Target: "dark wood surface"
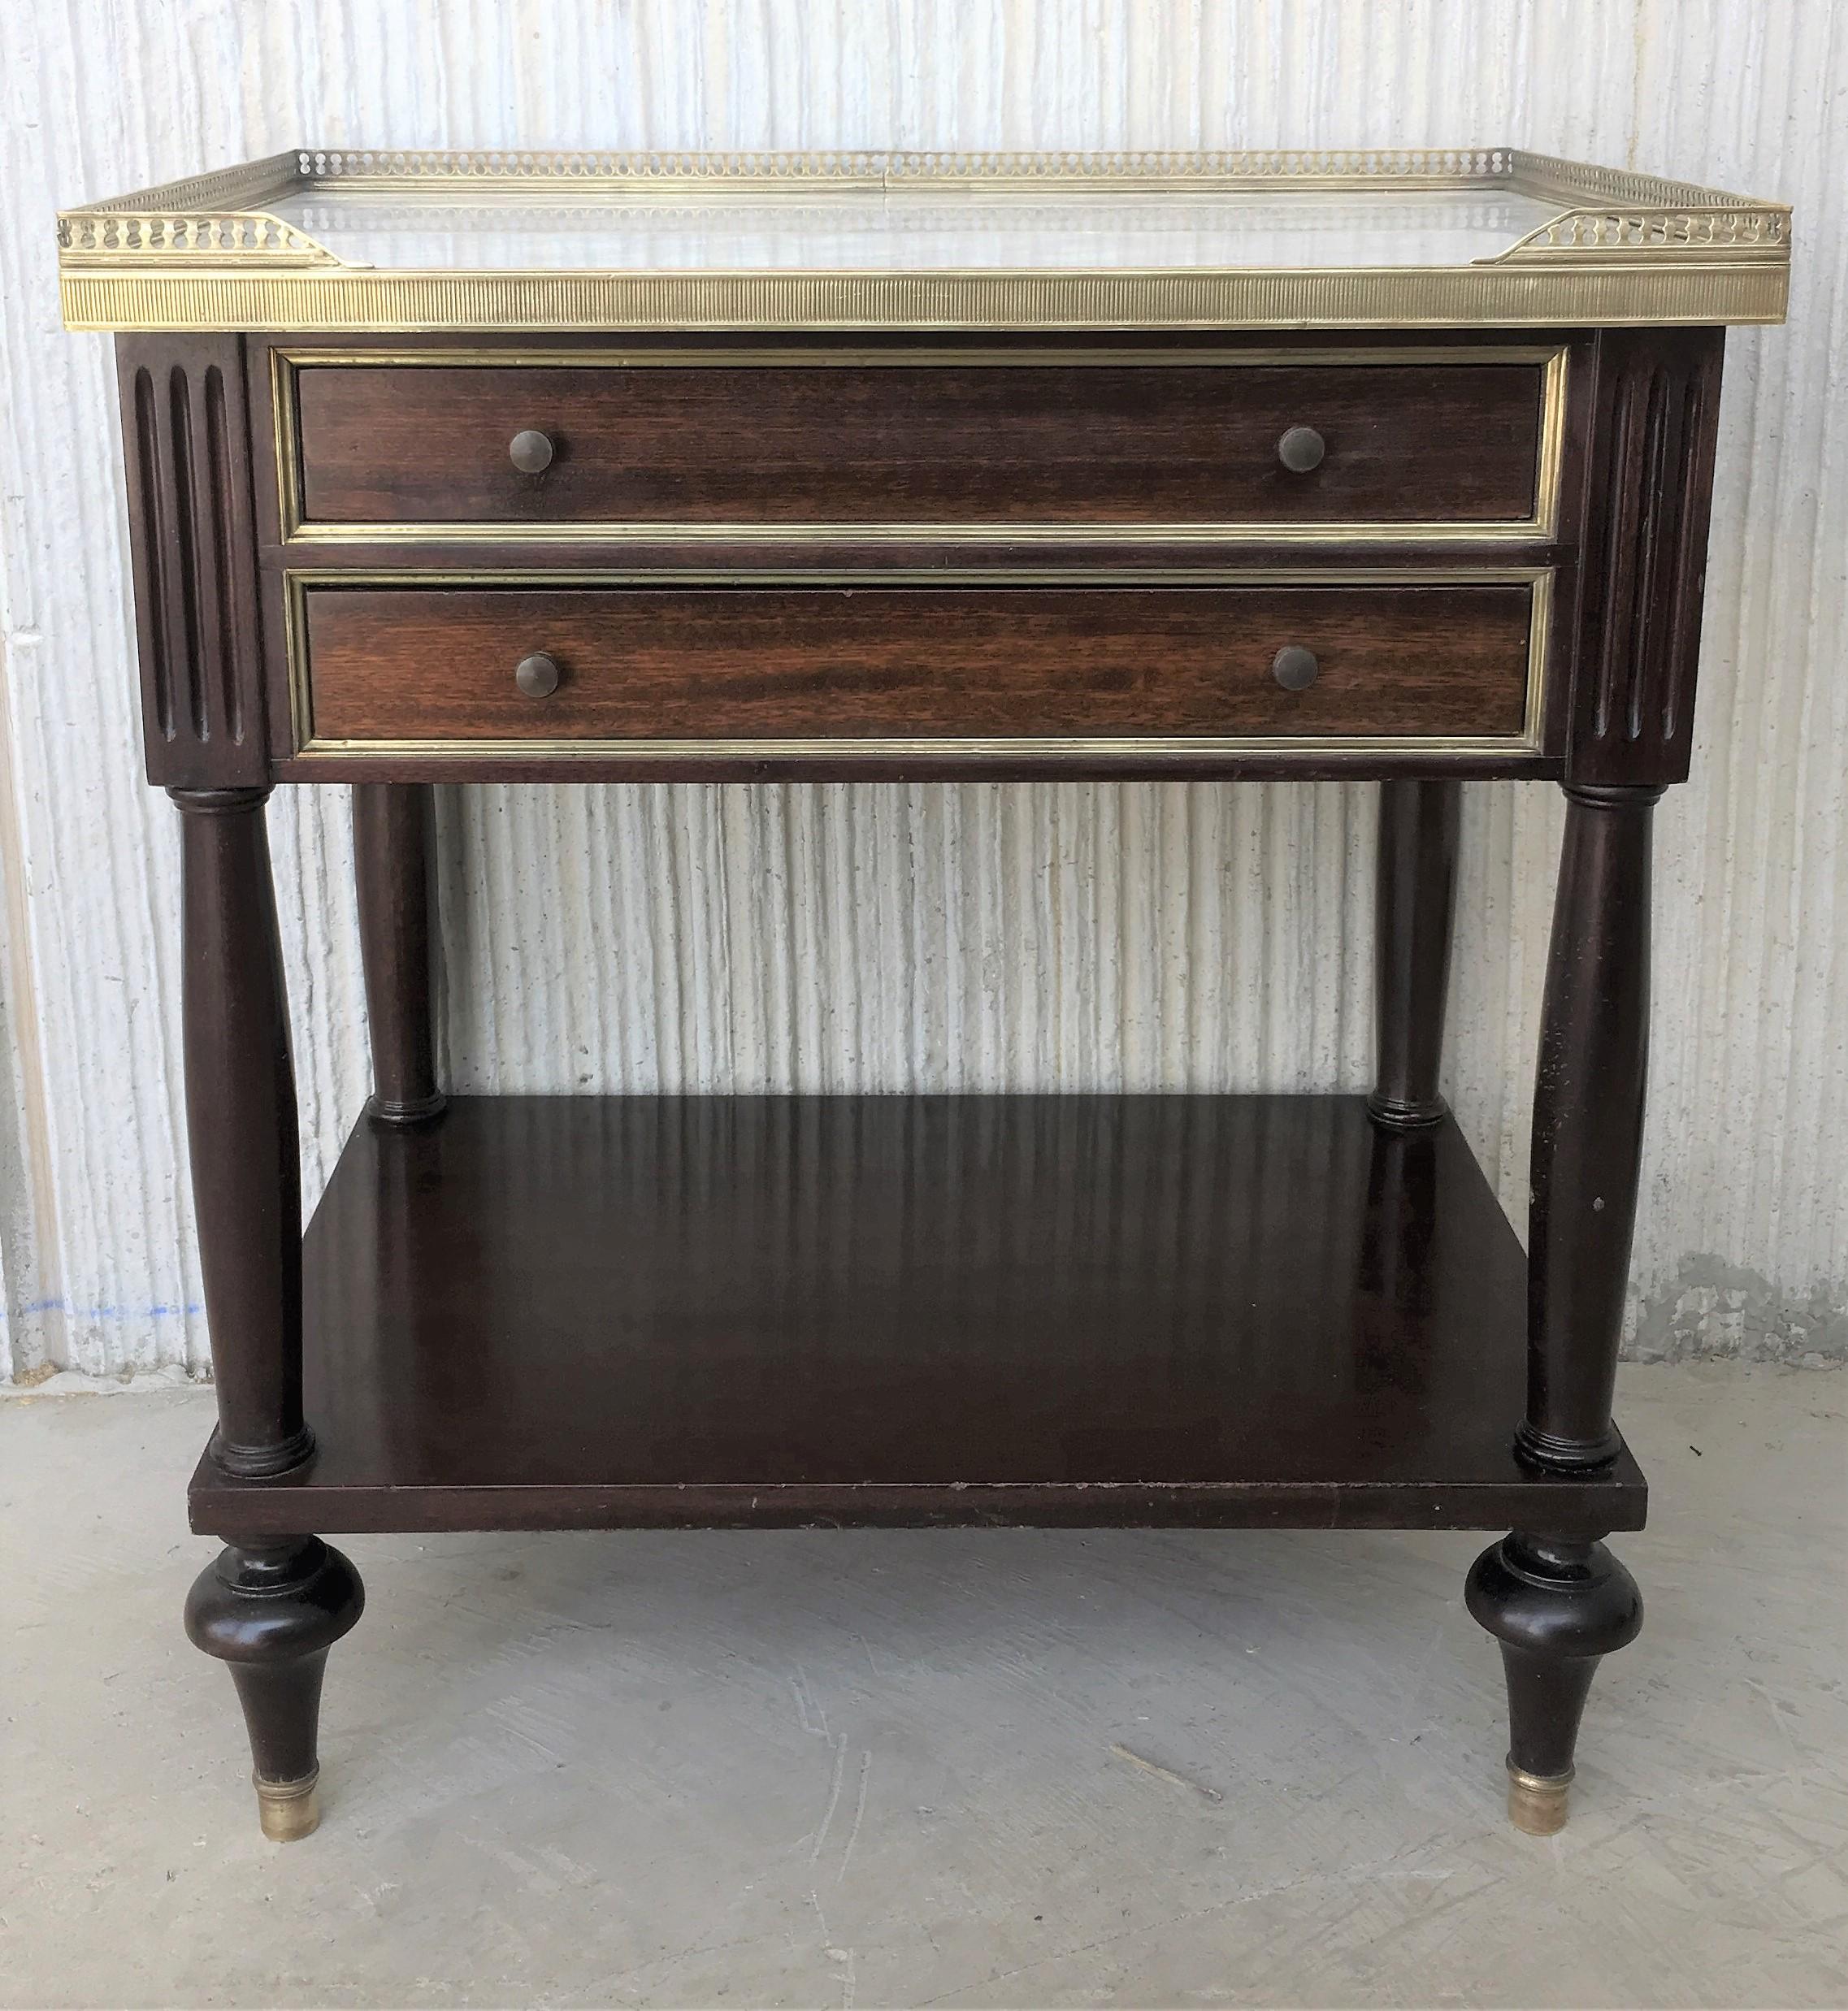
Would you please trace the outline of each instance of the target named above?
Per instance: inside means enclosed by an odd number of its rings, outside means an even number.
[[[267,788],[172,791],[181,819],[182,923],[181,1002],[188,1136],[206,1311],[211,1335],[219,1424],[210,1457],[227,1471],[262,1476],[300,1464],[312,1446],[302,1411],[301,1211],[298,1133],[287,999],[265,819]]]
[[[1389,781],[1382,786],[1378,808],[1375,911],[1375,1079],[1369,1107],[1376,1121],[1407,1129],[1438,1120],[1446,1112],[1440,1086],[1461,817],[1461,787],[1453,780]]]
[[[1596,450],[1584,531],[1585,583],[1567,780],[1590,784],[1660,785],[1684,780],[1689,773],[1724,332],[1718,329],[1607,331],[1600,337],[1594,423]]]
[[[1610,1416],[1640,1180],[1648,1055],[1651,977],[1651,839],[1656,788],[1569,787],[1542,1006],[1530,1154],[1529,1395],[1520,1441],[1530,1456],[1555,1467],[1588,1467],[1612,1457],[1618,1441]]]
[[[312,587],[306,616],[315,738],[332,740],[687,739],[904,735],[1519,734],[1524,716],[1531,599],[1524,584],[1444,587],[600,589]],[[1307,691],[1284,691],[1272,674],[1273,656],[1291,643],[1312,648],[1322,667]],[[563,674],[550,697],[529,698],[515,684],[516,665],[535,650],[556,657]]]
[[[1357,332],[1338,345],[1356,359],[1338,363],[1307,361],[1328,342],[1312,331],[1256,340],[1225,332],[1177,332],[1155,339],[1077,334],[1052,343],[1030,337],[909,339],[898,348],[928,349],[941,365],[904,361],[874,365],[857,350],[891,358],[896,345],[875,336],[854,338],[693,336],[625,338],[619,348],[659,358],[668,350],[695,349],[711,362],[698,370],[681,362],[624,370],[589,361],[613,349],[608,338],[538,335],[521,347],[559,361],[555,366],[513,362],[490,366],[475,359],[478,346],[466,336],[293,339],[284,336],[250,337],[252,383],[269,384],[272,352],[331,351],[342,361],[302,366],[299,377],[468,380],[488,375],[501,388],[519,379],[567,385],[578,379],[649,380],[637,395],[652,398],[670,378],[698,376],[705,398],[723,400],[718,383],[757,370],[802,398],[842,370],[870,385],[924,382],[936,398],[961,381],[1009,382],[1015,392],[1056,375],[1124,385],[1126,402],[1081,442],[1100,486],[1092,501],[1067,496],[1076,514],[1065,520],[1036,516],[1037,534],[1024,534],[1027,517],[987,518],[972,514],[965,488],[960,511],[931,504],[931,514],[884,518],[885,535],[874,535],[870,509],[817,520],[813,498],[780,515],[780,493],[766,502],[766,515],[736,520],[759,535],[715,533],[713,520],[690,519],[677,531],[662,519],[640,518],[649,535],[623,535],[619,518],[546,514],[544,484],[561,492],[574,461],[566,451],[541,477],[519,476],[498,441],[484,481],[523,486],[534,514],[484,518],[444,488],[441,506],[462,513],[444,519],[378,520],[384,532],[321,517],[310,537],[287,537],[278,506],[272,424],[258,423],[253,436],[262,535],[273,776],[285,781],[559,778],[583,782],[640,780],[777,782],[798,778],[906,781],[1142,776],[1180,779],[1258,776],[1361,778],[1422,774],[1557,778],[1563,771],[1581,626],[1577,586],[1583,508],[1593,445],[1590,418],[1598,379],[1599,335],[1571,331],[1560,338],[1570,358],[1562,441],[1559,523],[1553,533],[1484,546],[1474,535],[1499,518],[1453,517],[1451,535],[1356,542],[1351,529],[1364,515],[1392,524],[1429,520],[1448,493],[1481,493],[1504,448],[1473,424],[1437,425],[1406,447],[1408,454],[1440,470],[1437,489],[1419,480],[1383,484],[1363,512],[1343,510],[1325,519],[1329,535],[1288,541],[1275,535],[1280,516],[1246,518],[1242,532],[1216,537],[1207,526],[1239,518],[1173,517],[1177,505],[1147,485],[1148,461],[1126,457],[1143,418],[1156,435],[1175,438],[1165,383],[1213,384],[1236,378],[1259,386],[1308,381],[1324,371],[1359,389],[1390,388],[1408,371],[1453,389],[1480,374],[1485,380],[1526,379],[1524,411],[1538,412],[1538,366],[1480,362],[1482,353],[1515,345],[1535,346],[1532,331],[1482,333]],[[798,754],[708,752],[696,728],[672,756],[626,748],[627,723],[606,739],[597,726],[531,738],[475,738],[475,727],[459,721],[449,741],[419,733],[410,747],[375,739],[335,740],[323,721],[320,741],[303,754],[292,732],[291,677],[283,614],[290,568],[310,567],[318,574],[351,574],[360,587],[380,573],[474,589],[488,576],[549,574],[585,584],[645,584],[649,576],[754,574],[758,580],[837,582],[843,573],[857,574],[864,592],[902,572],[910,582],[944,574],[976,585],[988,570],[1088,592],[1100,574],[1170,583],[1177,573],[1233,570],[1273,574],[1312,570],[1452,574],[1460,561],[1488,572],[1498,566],[1552,569],[1555,577],[1547,648],[1548,670],[1538,748],[1509,732],[1506,746],[1484,745],[1478,726],[1447,724],[1459,710],[1443,674],[1451,637],[1429,655],[1429,677],[1406,700],[1429,705],[1433,723],[1423,739],[1392,734],[1393,745],[1371,744],[1342,724],[1302,741],[1285,732],[1260,742],[1265,727],[1234,727],[1219,751],[1190,752],[1160,744],[1160,729],[1135,748],[990,748],[973,753],[944,751],[934,718],[926,736],[877,732],[882,745],[831,749],[826,743],[848,736],[824,730],[805,737],[822,744]],[[1070,414],[1026,406],[1027,431],[996,445],[986,433],[970,444],[970,461],[934,479],[966,484],[983,467],[1006,466],[1012,480],[1017,456],[1050,455],[1045,475],[1024,474],[1028,485],[1043,479],[1061,494],[1073,464],[1059,462],[1056,437]],[[1365,464],[1364,440],[1385,436],[1343,434],[1320,467],[1307,477],[1291,476],[1276,463],[1274,440],[1267,437],[1252,479],[1334,491]],[[729,477],[735,461],[753,485],[763,479],[749,421],[740,422],[714,463],[703,443],[692,443],[691,482]],[[796,457],[797,480],[853,479],[862,466],[883,481],[898,464],[837,454],[839,427],[808,444],[824,458],[818,468]],[[1217,438],[1210,427],[1186,442],[1173,470],[1217,466]],[[1144,362],[1051,362],[1048,348],[1100,357],[1109,349],[1132,349]],[[981,542],[956,543],[935,526],[982,522],[989,534]],[[427,532],[445,522],[481,527],[464,542],[433,540]],[[818,367],[794,362],[766,367],[764,350],[810,358],[826,354],[835,360]],[[445,360],[387,367],[381,358],[408,348]],[[818,521],[839,523],[826,537],[795,538],[787,526]],[[1520,453],[1523,513],[1531,501],[1533,469],[1527,445]],[[432,631],[422,639],[425,662],[440,660],[446,639]],[[1170,522],[1195,525],[1191,536],[1158,534],[1164,511]],[[1334,685],[1292,709],[1291,717],[1327,703]],[[1407,364],[1402,357],[1410,349],[1437,351],[1438,360]],[[508,439],[535,416],[506,414]],[[418,438],[418,451],[449,452],[428,433]],[[1212,358],[1228,350],[1255,359],[1234,366]],[[562,691],[553,713],[569,718],[571,703]],[[884,664],[885,696],[904,700],[889,682],[890,662]],[[760,686],[750,696],[774,704],[777,693]],[[392,457],[392,469],[416,463],[414,454]],[[987,711],[1007,709],[1011,695],[1004,690]],[[780,477],[788,460],[779,444],[774,473]],[[335,397],[338,387],[328,384],[309,396]],[[783,678],[774,662],[759,666],[771,680]],[[372,452],[370,440],[354,436],[355,452]],[[288,397],[294,380],[285,367],[280,376]],[[823,662],[818,675],[834,678],[837,668]],[[996,351],[1017,360],[1004,365],[991,360]],[[1149,514],[1113,517],[1119,506]],[[1109,736],[1081,727],[1095,743]],[[709,591],[683,579],[683,591]],[[1146,664],[1131,675],[1152,675]],[[1056,534],[1062,520],[1073,535]],[[986,730],[978,716],[970,730]]]
[[[298,1838],[315,1827],[319,1707],[328,1650],[355,1624],[364,1608],[363,1587],[349,1560],[316,1538],[307,1536],[228,1547],[196,1580],[187,1600],[184,1619],[193,1644],[228,1665],[245,1715],[260,1806],[274,1800],[274,1789],[288,1789],[280,1827],[273,1807],[264,1808],[266,1833],[281,1839]]]
[[[189,1126],[222,1424],[193,1481],[193,1523],[233,1544],[193,1597],[194,1638],[234,1665],[272,1818],[299,1818],[325,1645],[358,1613],[358,1580],[310,1530],[863,1524],[1285,1525],[1512,1528],[1471,1575],[1469,1606],[1504,1645],[1520,1804],[1555,1827],[1591,1667],[1639,1623],[1635,1586],[1596,1539],[1642,1523],[1646,1489],[1608,1415],[1637,1183],[1647,1011],[1647,802],[1687,770],[1723,336],[1716,330],[1572,334],[1557,529],[1489,543],[1476,534],[1531,512],[1540,447],[1540,371],[1480,360],[1487,337],[1431,336],[1450,362],[1212,362],[1210,332],[1133,344],[1156,364],[1061,362],[1012,339],[924,368],[821,338],[827,367],[769,366],[727,338],[689,338],[717,366],[608,369],[586,337],[534,336],[564,367],[479,367],[463,338],[406,338],[456,362],[380,369],[395,338],[317,342],[351,359],[299,375],[307,536],[280,509],[267,336],[126,336],[118,345],[149,769],[187,809],[185,1001]],[[1378,1114],[1359,1098],[471,1099],[434,1111],[427,793],[393,784],[506,774],[757,779],[1125,773],[1383,774]],[[1572,791],[1535,1103],[1532,1267],[1436,1096],[1460,774],[1562,777]],[[360,776],[358,875],[381,1109],[421,1123],[360,1125],[299,1249],[293,1090],[261,786]],[[847,740],[1034,736],[1242,739],[1225,754],[866,754]],[[1551,568],[1553,619],[1541,747],[1524,748],[1528,589],[1435,576],[1455,566]],[[293,566],[356,579],[310,589],[315,729],[361,754],[297,751],[284,614]],[[710,756],[716,739],[839,741],[812,756]],[[562,660],[556,695],[523,696],[514,667],[536,648]],[[1322,465],[1292,475],[1276,450],[1291,425],[1325,436]],[[1282,691],[1270,663],[1286,642],[1321,659],[1306,692]],[[553,466],[522,476],[506,451],[523,428],[553,436]],[[1286,579],[1315,570],[1432,574],[1363,587]],[[1366,523],[1450,525],[1454,535],[1353,538]],[[669,769],[624,745],[647,737],[693,743]],[[1215,568],[1265,574],[1272,585],[1180,585]],[[1426,337],[1356,336],[1373,356]],[[555,574],[499,589],[462,574]]]
[[[243,342],[236,335],[119,336],[116,349],[146,769],[150,780],[163,786],[258,785],[268,779],[258,575]]]
[[[1581,1717],[1600,1659],[1634,1640],[1643,1619],[1640,1593],[1629,1571],[1602,1543],[1538,1532],[1529,1524],[1480,1555],[1465,1582],[1467,1609],[1500,1642],[1509,1706],[1510,1813],[1517,1827],[1535,1834],[1550,1834],[1564,1826]]]
[[[307,1402],[319,1449],[301,1480],[239,1485],[202,1465],[191,1496],[194,1527],[248,1538],[269,1531],[504,1527],[1038,1523],[1616,1528],[1640,1526],[1645,1490],[1630,1459],[1593,1480],[1535,1475],[1512,1450],[1521,1403],[1524,1265],[1518,1242],[1452,1123],[1401,1135],[1372,1125],[1360,1098],[986,1097],[456,1099],[431,1126],[354,1132],[307,1235]]]
[[[807,366],[307,366],[296,375],[304,518],[310,522],[1509,522],[1532,515],[1538,457],[1542,372],[1534,363],[1311,365],[871,363],[839,360]],[[1299,425],[1322,434],[1326,455],[1313,471],[1292,474],[1278,460],[1280,436]],[[509,457],[511,439],[527,429],[549,436],[556,457],[542,474],[523,475]]]
[[[374,1086],[368,1112],[381,1122],[416,1122],[429,1117],[443,1106],[436,1062],[436,1009],[438,990],[436,892],[433,793],[428,784],[360,784],[353,791],[354,869]]]

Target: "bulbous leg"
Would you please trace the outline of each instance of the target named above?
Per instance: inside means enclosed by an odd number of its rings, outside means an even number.
[[[1600,1542],[1516,1532],[1485,1551],[1473,1567],[1465,1588],[1469,1613],[1501,1643],[1509,1702],[1511,1737],[1507,1761],[1510,1818],[1529,1834],[1550,1835],[1565,1825],[1576,1741],[1584,1706],[1599,1658],[1634,1640],[1642,1623],[1642,1601],[1633,1577]]]
[[[328,1651],[357,1621],[363,1608],[363,1588],[350,1561],[315,1537],[228,1545],[194,1583],[184,1607],[187,1634],[197,1647],[228,1663],[243,1709],[253,1753],[254,1783],[263,1834],[275,1840],[295,1840],[311,1833],[319,1822],[317,1740],[321,1688]]]

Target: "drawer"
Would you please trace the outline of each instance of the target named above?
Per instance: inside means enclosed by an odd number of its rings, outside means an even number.
[[[647,586],[304,586],[297,606],[298,726],[305,743],[822,743],[878,741],[1263,739],[1337,742],[1357,736],[1520,742],[1528,719],[1536,583],[1525,580],[1420,585]],[[1276,659],[1286,649],[1310,652],[1284,666],[1313,676],[1299,689],[1279,682]]]
[[[778,527],[1239,527],[1253,533],[1332,527],[1547,528],[1563,365],[1556,352],[1495,352],[1507,359],[1384,362],[1080,360],[993,362],[732,360],[480,364],[294,362],[282,379],[285,522],[297,526],[546,526]],[[1321,456],[1313,466],[1288,467],[1279,444],[1295,428],[1297,462]]]

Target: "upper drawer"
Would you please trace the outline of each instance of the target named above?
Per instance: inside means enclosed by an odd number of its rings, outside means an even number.
[[[471,362],[293,360],[282,377],[285,527],[515,526],[577,537],[596,527],[734,527],[766,535],[792,529],[887,527],[955,535],[1035,526],[1075,531],[1223,528],[1249,535],[1412,535],[1429,529],[1502,535],[1550,533],[1564,359],[1536,350],[1353,353],[1341,360],[1074,353],[1010,361],[809,350],[800,358],[734,353]]]

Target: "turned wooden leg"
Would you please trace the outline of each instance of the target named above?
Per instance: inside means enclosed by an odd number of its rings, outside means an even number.
[[[226,1472],[245,1477],[267,1477],[302,1464],[314,1445],[302,1411],[301,1223],[297,1122],[284,985],[264,814],[267,788],[171,791],[182,814],[183,944],[182,995],[186,1112],[206,1311],[212,1346],[219,1418],[210,1454]]]
[[[1658,787],[1571,787],[1546,984],[1535,1100],[1529,1246],[1527,1406],[1515,1436],[1522,1456],[1547,1469],[1581,1471],[1606,1465],[1621,1450],[1611,1411],[1638,1182],[1646,1067],[1649,998],[1649,841]],[[1635,1638],[1642,1610],[1635,1582],[1599,1541],[1517,1531],[1479,1558],[1467,1583],[1468,1610],[1502,1644],[1511,1709],[1510,1815],[1519,1827],[1544,1835],[1563,1826],[1578,1725],[1599,1658]]]
[[[300,1203],[297,1116],[284,986],[264,816],[267,788],[172,791],[183,817],[183,1012],[188,1122],[206,1307],[212,1344],[219,1416],[210,1455],[227,1472],[257,1481],[296,1469],[312,1456],[314,1440],[303,1415]],[[194,1585],[186,1608],[187,1632],[197,1646],[230,1663],[249,1731],[264,1832],[286,1840],[315,1827],[315,1733],[325,1651],[358,1617],[363,1595],[350,1563],[313,1537],[301,1537],[228,1548]]]
[[[1516,1434],[1523,1455],[1550,1470],[1585,1470],[1607,1463],[1620,1448],[1611,1415],[1639,1179],[1648,1047],[1651,825],[1659,787],[1570,787],[1546,984],[1534,1106],[1531,1170],[1526,1414]]]
[[[375,1078],[368,1112],[377,1122],[412,1123],[438,1114],[445,1103],[436,1077],[433,1021],[436,985],[433,791],[427,784],[358,784],[352,790],[355,860],[361,943]]]
[[[1460,820],[1460,783],[1447,780],[1389,780],[1381,785],[1376,893],[1376,1081],[1368,1106],[1376,1124],[1406,1131],[1440,1122],[1447,1112],[1439,1086]]]
[[[1465,1590],[1468,1610],[1501,1644],[1508,1695],[1511,1736],[1507,1761],[1510,1818],[1518,1828],[1536,1835],[1554,1833],[1565,1823],[1576,1741],[1583,1709],[1599,1658],[1634,1640],[1643,1617],[1640,1595],[1631,1575],[1601,1542],[1516,1532],[1485,1551],[1471,1570]]]
[[[195,1582],[187,1600],[184,1624],[195,1645],[228,1663],[244,1711],[252,1750],[255,1788],[262,1832],[275,1841],[294,1840],[310,1834],[318,1824],[318,1723],[323,1675],[328,1650],[357,1621],[363,1607],[363,1588],[349,1559],[314,1537],[228,1545]]]

